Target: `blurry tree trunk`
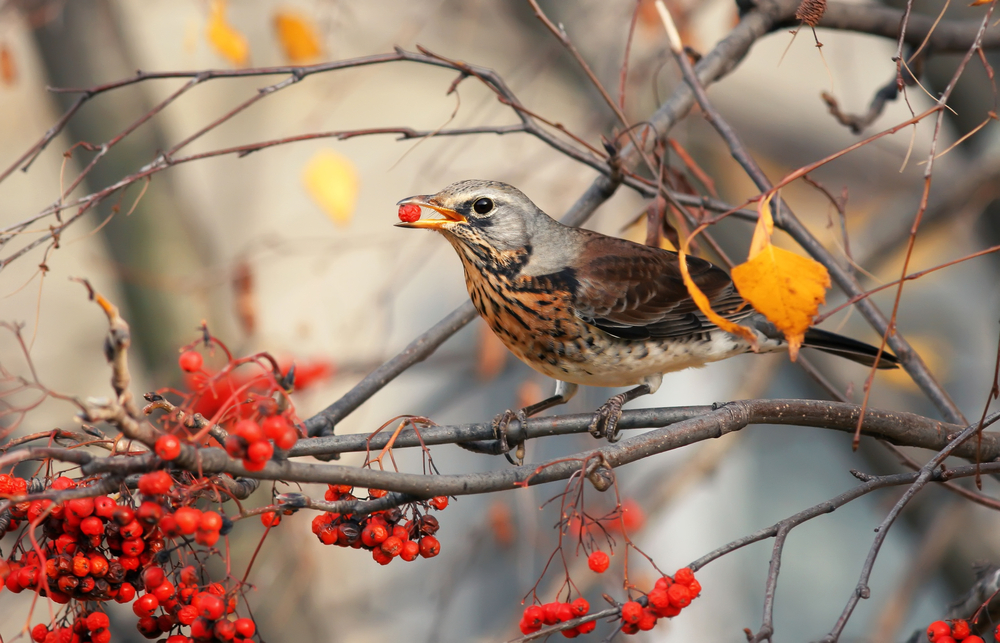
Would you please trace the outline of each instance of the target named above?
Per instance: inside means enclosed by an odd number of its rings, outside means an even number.
[[[169,172],[155,178],[131,215],[125,216],[140,193],[141,185],[131,187],[120,202],[114,196],[93,211],[95,225],[111,215],[114,204],[119,203],[120,210],[101,230],[126,301],[122,302],[133,331],[133,341],[148,370],[154,373],[170,372],[180,345],[189,342],[200,319],[208,317],[205,305],[163,279],[193,273],[204,265],[203,257],[208,256],[204,235],[198,234],[177,191],[173,188]],[[106,0],[76,0],[66,3],[63,10],[33,32],[52,87],[85,87],[126,77],[136,72],[135,59],[121,33],[115,4]],[[123,124],[133,121],[152,107],[146,84],[139,84],[107,97],[99,97],[86,104],[67,126],[66,133],[71,142],[85,141],[98,145],[116,136]],[[87,193],[103,188],[151,161],[167,144],[156,117],[114,147],[92,170],[80,188]],[[60,109],[64,110],[77,98],[77,94],[52,94]],[[83,167],[94,154],[78,147],[73,153],[77,167]]]

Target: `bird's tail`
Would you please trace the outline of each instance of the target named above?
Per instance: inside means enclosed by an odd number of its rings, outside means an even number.
[[[803,343],[804,347],[812,348],[848,359],[867,366],[872,366],[878,353],[878,349],[874,346],[840,335],[816,328],[811,328],[806,331]],[[899,367],[899,360],[891,353],[883,351],[877,365],[878,369],[893,369]]]

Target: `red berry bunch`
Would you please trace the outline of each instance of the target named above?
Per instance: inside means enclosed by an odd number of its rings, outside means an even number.
[[[0,474],[0,497],[6,497],[26,494],[28,489],[28,480],[7,474]],[[19,521],[15,518],[10,518],[8,521],[0,520],[0,538],[7,532],[15,530],[19,527]]]
[[[585,598],[580,597],[571,602],[553,602],[540,605],[531,605],[525,609],[519,625],[521,632],[526,635],[536,632],[544,626],[557,624],[579,618],[587,614],[590,608],[589,603]],[[596,621],[587,621],[576,626],[560,631],[567,638],[573,638],[593,631],[596,627]]]
[[[640,631],[647,631],[653,628],[659,618],[671,618],[679,614],[683,608],[688,606],[701,592],[701,586],[689,568],[681,568],[673,577],[665,576],[657,580],[653,590],[646,596],[646,607],[636,601],[628,601],[621,607],[622,632],[626,634],[634,634]]]
[[[244,466],[250,471],[260,471],[273,456],[275,447],[286,450],[294,446],[299,437],[299,432],[285,415],[271,415],[266,417],[259,423],[252,419],[243,419],[238,421],[225,442],[226,451],[232,457],[242,459]]]
[[[927,629],[927,638],[932,643],[953,643],[960,641],[967,643],[984,643],[983,639],[977,635],[972,634],[972,630],[967,620],[960,619],[945,621],[941,620],[931,623]],[[1000,626],[998,626],[998,632],[1000,632]]]
[[[57,603],[64,604],[75,598],[86,601],[108,601],[129,602],[134,596],[134,591],[127,579],[129,574],[151,563],[155,555],[165,548],[162,536],[152,523],[140,522],[141,514],[127,506],[117,503],[106,495],[93,498],[76,498],[60,506],[46,500],[17,503],[11,508],[11,515],[17,519],[26,519],[42,531],[38,549],[33,547],[25,551],[17,551],[10,557],[4,582],[8,590],[17,593],[26,589],[35,590]],[[77,484],[63,476],[52,481],[51,490],[75,489]],[[139,484],[148,487],[148,481]]]
[[[108,643],[111,638],[109,617],[103,612],[99,611],[83,612],[74,615],[75,619],[66,626],[60,627],[50,627],[44,624],[39,624],[32,628],[30,632],[31,639],[36,643],[80,643],[87,640],[93,643]]]
[[[437,556],[440,551],[440,543],[434,535],[439,529],[438,519],[430,515],[420,515],[417,505],[422,504],[436,508],[447,507],[447,497],[437,497],[426,503],[413,503],[407,507],[413,516],[404,522],[406,511],[398,507],[372,513],[362,518],[355,518],[350,514],[341,514],[326,512],[316,516],[312,522],[312,530],[323,544],[370,550],[374,560],[385,566],[397,557],[405,561],[413,561],[418,557],[429,558]],[[353,500],[352,487],[344,485],[329,485],[325,497],[327,501]],[[387,493],[382,490],[369,489],[369,499],[381,497]]]

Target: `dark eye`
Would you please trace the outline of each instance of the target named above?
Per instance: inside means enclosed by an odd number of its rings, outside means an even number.
[[[492,200],[488,198],[478,198],[473,205],[473,210],[478,214],[483,215],[488,213],[494,208],[494,204]]]

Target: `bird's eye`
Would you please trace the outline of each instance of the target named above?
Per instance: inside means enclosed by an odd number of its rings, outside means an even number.
[[[494,204],[492,200],[484,197],[476,200],[473,205],[473,210],[478,214],[483,215],[488,213],[494,208]]]

